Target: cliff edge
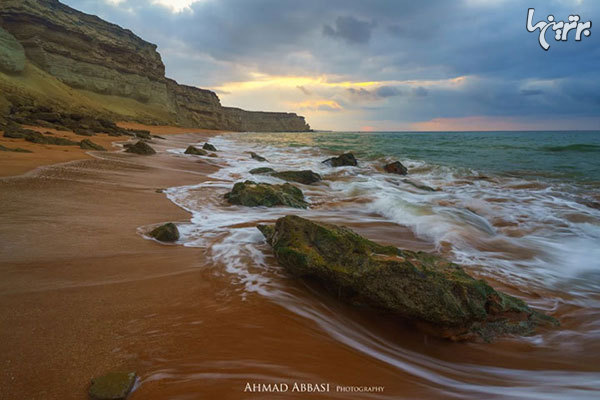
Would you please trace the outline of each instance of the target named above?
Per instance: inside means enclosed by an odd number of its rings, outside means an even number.
[[[71,8],[55,0],[3,0],[0,4],[0,115],[5,117],[16,110],[28,107],[44,107],[61,112],[80,112],[86,114],[100,114],[109,118],[160,124],[175,124],[187,127],[241,131],[305,131],[310,130],[303,117],[292,113],[266,112],[253,112],[222,106],[215,92],[179,84],[165,76],[165,67],[155,45],[144,41],[131,31]]]

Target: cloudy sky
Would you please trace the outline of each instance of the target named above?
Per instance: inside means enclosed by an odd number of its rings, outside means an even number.
[[[432,0],[428,1],[396,0],[61,0],[70,6],[128,28],[146,40],[157,44],[166,66],[167,75],[183,83],[216,90],[224,105],[254,110],[291,111],[304,115],[313,128],[337,130],[484,130],[537,129],[600,129],[600,30],[600,1],[596,0]],[[535,7],[534,23],[554,14],[556,21],[567,21],[570,14],[579,14],[582,21],[592,20],[591,35],[576,43],[572,34],[567,42],[555,41],[551,30],[546,36],[551,48],[546,52],[539,46],[537,33],[527,33],[525,25],[528,7]]]

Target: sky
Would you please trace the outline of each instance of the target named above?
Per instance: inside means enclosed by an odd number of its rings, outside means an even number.
[[[157,44],[169,76],[179,82],[217,91],[223,105],[253,110],[294,112],[305,116],[313,129],[378,131],[411,130],[549,130],[600,129],[600,30],[600,1],[596,0],[422,0],[118,0],[60,0],[65,4],[130,29],[145,40]],[[591,35],[577,42],[571,33],[568,41],[555,41],[551,29],[546,36],[551,48],[544,52],[538,41],[539,31],[532,33],[526,30],[527,9],[535,8],[534,23],[553,15],[556,21],[568,21],[569,15],[578,14],[583,22],[592,20]]]

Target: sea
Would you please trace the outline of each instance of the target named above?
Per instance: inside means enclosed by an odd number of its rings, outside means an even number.
[[[274,303],[350,349],[412,376],[447,398],[587,399],[600,397],[600,152],[600,131],[508,132],[375,132],[229,133],[209,139],[219,150],[217,159],[185,155],[184,148],[168,150],[175,156],[202,158],[220,167],[206,182],[166,190],[169,199],[192,214],[189,222],[179,224],[182,246],[201,248],[212,261],[215,274],[222,274],[231,280],[231,295],[247,299],[255,295]],[[359,322],[355,316],[310,291],[299,291],[289,285],[289,277],[277,263],[256,226],[289,214],[347,226],[374,241],[405,248],[435,252],[464,266],[471,275],[488,280],[492,285],[522,299],[534,307],[559,319],[562,327],[542,331],[533,336],[501,339],[499,344],[465,344],[459,354],[445,355],[445,343],[431,342],[426,346],[408,345],[421,340],[421,334],[399,325],[400,336],[390,337],[387,323]],[[283,181],[267,175],[251,175],[250,169],[267,166],[279,171],[309,169],[322,175],[323,181],[310,186],[298,184],[310,205],[309,209],[244,207],[227,204],[223,197],[236,182],[248,180],[277,184]],[[359,166],[332,168],[321,161],[344,152],[353,152]],[[409,170],[406,176],[385,173],[383,165],[398,160]],[[269,161],[259,162],[249,156],[251,150]]]

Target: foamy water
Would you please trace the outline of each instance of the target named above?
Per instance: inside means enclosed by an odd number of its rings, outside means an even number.
[[[220,169],[206,183],[167,189],[167,197],[176,204],[192,213],[191,222],[179,225],[182,245],[204,249],[217,267],[214,272],[229,275],[232,282],[232,292],[243,297],[254,295],[264,296],[313,323],[340,342],[427,382],[445,395],[478,398],[482,396],[512,398],[590,398],[600,394],[600,373],[591,371],[561,370],[499,368],[493,365],[472,365],[445,361],[410,350],[361,325],[345,314],[332,309],[316,298],[287,287],[284,271],[269,259],[270,249],[255,226],[291,214],[327,222],[352,225],[393,223],[398,225],[398,238],[390,236],[388,242],[394,243],[407,227],[418,238],[445,256],[464,265],[475,274],[501,283],[534,306],[568,321],[562,328],[520,340],[540,349],[549,348],[577,351],[600,341],[600,211],[580,203],[580,189],[574,184],[486,174],[474,169],[459,168],[413,159],[399,159],[410,170],[407,177],[386,174],[380,171],[381,164],[395,159],[386,157],[359,161],[359,167],[332,168],[320,162],[332,154],[317,148],[300,144],[291,147],[281,143],[247,142],[245,134],[215,137],[210,141],[218,148]],[[283,170],[310,169],[322,175],[324,181],[312,186],[299,185],[311,206],[308,210],[285,208],[252,208],[227,205],[223,197],[237,181],[249,180],[277,184],[283,181],[269,176],[252,175],[247,171],[262,166]],[[250,150],[268,158],[268,163],[255,161],[248,156]],[[183,154],[183,149],[171,149],[175,157],[198,157]],[[420,189],[424,184],[436,191]]]

